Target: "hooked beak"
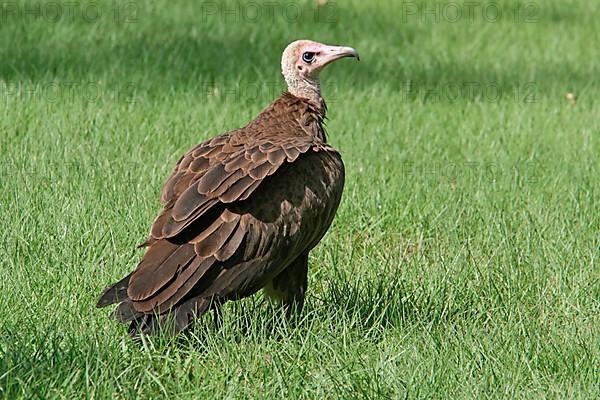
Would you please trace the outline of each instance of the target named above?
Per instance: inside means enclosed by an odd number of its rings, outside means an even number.
[[[322,65],[324,66],[332,62],[341,58],[348,57],[355,57],[360,62],[359,54],[353,47],[335,46],[325,46],[322,50]]]

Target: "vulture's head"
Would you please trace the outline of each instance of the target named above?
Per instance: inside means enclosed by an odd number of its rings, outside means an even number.
[[[331,46],[308,40],[299,40],[293,42],[287,46],[283,53],[281,63],[282,71],[288,86],[288,91],[296,96],[312,98],[314,96],[320,94],[319,75],[322,70],[332,62],[345,57],[354,57],[359,59],[358,53],[353,47],[335,46]]]

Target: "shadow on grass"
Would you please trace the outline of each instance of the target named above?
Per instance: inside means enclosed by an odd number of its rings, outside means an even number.
[[[422,324],[432,326],[450,323],[462,318],[473,319],[481,318],[476,307],[466,298],[459,302],[448,300],[454,297],[450,295],[451,288],[443,286],[430,290],[418,287],[395,276],[382,276],[376,281],[357,281],[343,275],[341,279],[332,280],[328,285],[328,289],[319,300],[322,305],[321,309],[333,320],[343,321],[350,326],[361,331],[379,331],[391,328],[399,328],[405,326]],[[316,319],[324,317],[316,315]]]

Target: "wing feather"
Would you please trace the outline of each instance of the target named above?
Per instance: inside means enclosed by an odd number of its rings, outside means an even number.
[[[219,200],[224,203],[231,203],[235,201],[249,188],[256,182],[252,177],[248,175],[243,177],[230,187],[226,192],[219,196]]]
[[[197,191],[202,194],[209,194],[214,191],[228,178],[234,173],[232,172],[227,172],[224,165],[219,163],[214,166],[207,171],[198,182]]]
[[[179,269],[190,262],[196,255],[193,245],[189,244],[180,245],[167,240],[161,240],[149,247],[143,259],[136,270],[132,275],[130,279],[127,293],[129,298],[135,301],[143,300],[151,296],[172,280]]]
[[[222,222],[220,226],[203,240],[195,243],[194,248],[197,255],[203,257],[207,257],[218,251],[225,243],[233,233],[239,223],[239,218],[230,222]]]

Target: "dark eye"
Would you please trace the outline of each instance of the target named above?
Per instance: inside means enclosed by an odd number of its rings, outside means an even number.
[[[313,52],[304,52],[302,56],[303,61],[307,63],[311,63],[314,59],[315,53]]]

